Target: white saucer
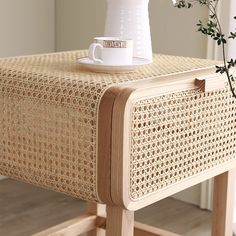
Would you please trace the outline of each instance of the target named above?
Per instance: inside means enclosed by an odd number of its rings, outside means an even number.
[[[138,69],[142,66],[150,64],[152,62],[149,60],[144,58],[140,58],[134,57],[133,59],[133,63],[130,65],[108,65],[96,63],[88,58],[89,57],[78,58],[78,63],[83,67],[92,71],[110,73],[121,73],[134,71]]]

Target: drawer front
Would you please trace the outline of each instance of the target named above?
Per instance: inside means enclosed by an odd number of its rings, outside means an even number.
[[[141,86],[132,93],[123,105],[119,104],[114,109],[113,127],[112,178],[112,196],[116,204],[120,204],[130,210],[136,210],[146,206],[171,195],[236,167],[236,101],[228,88],[227,83],[223,83],[223,87],[207,91],[196,85],[195,79],[183,80],[172,82],[153,84],[148,88]],[[216,75],[207,76],[206,84],[211,85],[212,78]]]
[[[188,91],[175,93],[141,100],[134,102],[131,111],[130,148],[130,196],[133,201],[143,197],[148,194],[152,193],[174,184],[194,175],[198,174],[229,161],[235,158],[236,146],[236,101],[227,89],[204,93],[197,89]]]

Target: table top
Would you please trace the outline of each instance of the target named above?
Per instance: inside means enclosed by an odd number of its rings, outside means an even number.
[[[101,201],[98,191],[98,138],[99,108],[104,95],[110,88],[118,86],[131,86],[134,82],[163,81],[168,79],[168,75],[182,74],[193,71],[197,72],[208,69],[214,70],[216,62],[207,60],[161,55],[155,55],[153,64],[146,66],[135,72],[120,74],[95,73],[84,70],[76,64],[76,59],[87,55],[87,51],[72,51],[59,53],[31,56],[0,59],[0,106],[3,114],[0,118],[0,173],[29,183],[61,192],[86,200]],[[110,170],[104,170],[108,177]]]

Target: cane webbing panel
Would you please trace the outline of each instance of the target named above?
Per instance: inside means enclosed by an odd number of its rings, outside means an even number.
[[[156,78],[161,75],[170,74],[213,66],[216,62],[203,60],[166,56],[155,56],[153,64],[145,67],[137,72],[124,74],[110,74],[94,73],[82,70],[76,64],[76,59],[86,55],[85,51],[80,52],[68,52],[53,54],[14,58],[0,59],[0,66],[0,174],[15,178],[36,185],[71,195],[86,200],[99,201],[97,194],[97,158],[96,154],[97,146],[97,131],[98,109],[100,100],[105,91],[112,86],[132,81]]]
[[[144,196],[172,185],[186,178],[196,175],[235,158],[236,148],[236,101],[227,89],[213,92],[204,93],[197,89],[184,92],[180,92],[163,96],[142,100],[135,103],[131,112],[132,116],[131,135],[130,183],[130,195],[133,200],[137,200]]]

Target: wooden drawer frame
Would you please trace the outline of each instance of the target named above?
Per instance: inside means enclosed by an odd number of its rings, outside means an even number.
[[[236,159],[213,168],[191,177],[185,179],[172,185],[150,194],[136,201],[132,200],[129,195],[129,160],[130,156],[129,137],[129,129],[131,120],[130,115],[130,111],[134,102],[141,99],[155,97],[163,95],[195,89],[201,87],[203,92],[220,89],[226,85],[226,77],[224,81],[221,75],[216,75],[214,69],[206,69],[204,70],[196,71],[167,76],[155,79],[151,79],[144,82],[135,82],[131,83],[127,86],[119,86],[110,88],[103,97],[100,104],[99,119],[98,170],[98,190],[99,196],[102,202],[113,204],[123,207],[128,210],[135,211],[187,188],[230,170],[236,167]],[[103,172],[104,168],[109,169],[111,172]]]

